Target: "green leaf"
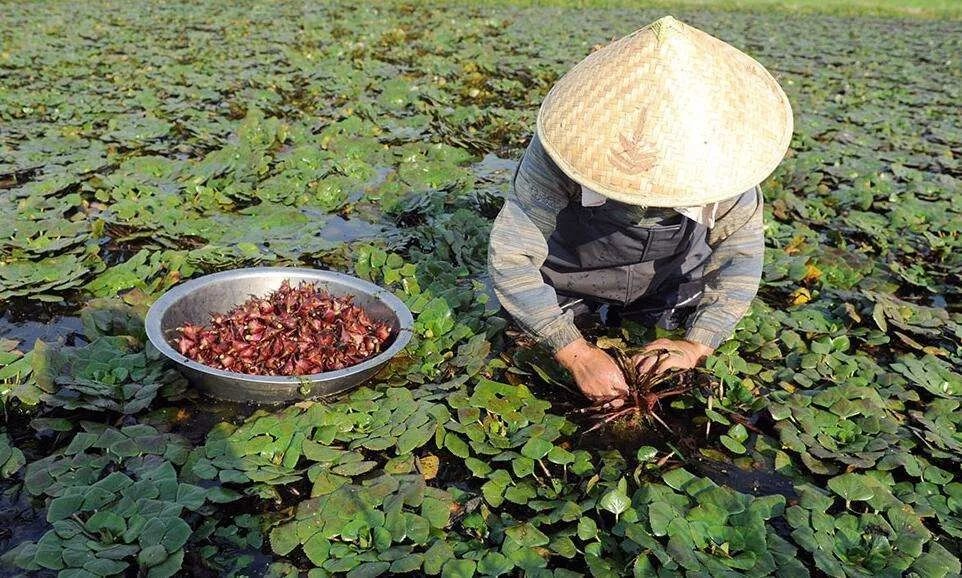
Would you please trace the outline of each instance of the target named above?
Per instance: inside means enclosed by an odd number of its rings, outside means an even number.
[[[695,476],[680,467],[663,474],[662,477],[666,484],[670,487],[676,490],[682,490],[690,482],[695,479]]]
[[[445,540],[436,540],[424,554],[424,561],[423,568],[426,575],[437,575],[441,573],[443,565],[449,560],[454,557],[454,553],[450,545]]]
[[[373,529],[373,540],[375,547],[379,552],[383,552],[389,549],[393,540],[391,532],[383,526],[380,526]]]
[[[435,424],[429,424],[418,428],[410,429],[399,436],[397,443],[398,452],[401,454],[408,453],[426,444],[434,435],[436,428]]]
[[[851,473],[834,477],[828,481],[828,487],[847,501],[867,501],[874,497],[875,494],[872,488],[865,483],[861,476]]]
[[[112,576],[122,573],[129,565],[127,562],[98,558],[94,558],[83,565],[83,569],[97,576]]]
[[[290,522],[276,527],[270,532],[270,542],[273,552],[279,555],[284,556],[290,553],[296,547],[300,544],[297,534],[297,522]]]
[[[331,547],[330,541],[325,538],[321,532],[315,534],[306,540],[303,545],[303,549],[305,554],[315,566],[321,566],[328,560]]]
[[[372,469],[377,466],[377,461],[360,461],[356,462],[352,462],[336,466],[331,469],[331,472],[337,475],[351,477],[360,475],[372,470]]]
[[[522,523],[505,529],[505,535],[520,547],[543,546],[549,544],[549,538],[542,532],[530,523]]]
[[[470,452],[467,443],[463,441],[460,437],[448,431],[444,438],[444,446],[453,454],[458,457],[465,459],[470,458]]]
[[[487,576],[499,576],[508,573],[514,567],[514,563],[505,556],[499,552],[491,551],[484,555],[478,563],[477,569],[478,573]]]
[[[470,578],[475,575],[477,563],[473,560],[459,559],[454,559],[445,563],[441,574],[442,578]]]
[[[475,477],[484,478],[493,470],[487,462],[476,458],[470,457],[465,460],[465,465]]]
[[[592,576],[596,578],[619,578],[621,575],[613,569],[609,561],[594,554],[588,554],[584,557]]]
[[[516,478],[523,478],[531,475],[534,469],[534,460],[521,456],[512,460],[512,470]]]
[[[180,549],[170,555],[161,563],[150,568],[147,573],[147,578],[168,578],[175,575],[181,568],[184,556],[184,550]]]
[[[404,513],[405,525],[405,530],[408,537],[411,541],[417,544],[421,544],[426,543],[430,535],[430,523],[424,518],[414,514]]]
[[[206,499],[214,503],[228,503],[240,499],[241,495],[235,491],[230,489],[218,486],[218,487],[209,488],[206,493]]]
[[[103,531],[108,532],[114,536],[119,536],[126,531],[126,523],[122,517],[110,511],[99,511],[91,516],[87,521],[85,525],[87,531],[95,534]]]
[[[79,511],[84,499],[84,495],[60,496],[53,499],[50,504],[47,511],[47,521],[51,523],[60,520],[68,518],[72,514]]]
[[[375,451],[382,451],[396,445],[397,439],[393,437],[377,437],[379,438],[368,439],[361,443],[361,446],[367,449]]]
[[[428,520],[432,527],[437,528],[443,528],[447,526],[450,516],[450,511],[451,503],[434,498],[429,496],[425,496],[421,506],[421,515]]]
[[[64,562],[62,558],[64,548],[62,543],[54,531],[47,531],[38,542],[34,555],[33,562],[41,567],[53,570],[58,570],[64,567]]]
[[[657,501],[649,504],[648,511],[649,520],[654,536],[663,536],[667,535],[670,522],[678,517],[679,513],[669,503],[662,501]]]
[[[484,498],[491,506],[496,507],[500,506],[502,504],[504,497],[504,493],[506,488],[504,484],[498,481],[491,479],[484,483],[481,487],[482,494]]]
[[[603,509],[608,511],[618,516],[629,508],[631,504],[631,499],[619,488],[611,490],[602,496],[599,502],[599,506]]]
[[[740,423],[735,425],[729,429],[729,437],[734,440],[738,442],[743,443],[748,439],[748,434],[747,430],[743,424]]]
[[[552,443],[539,438],[530,438],[523,446],[521,450],[521,454],[526,457],[535,460],[540,459],[547,455],[550,450],[554,447]]]
[[[173,552],[183,547],[186,543],[192,531],[189,525],[180,518],[170,518],[166,523],[166,527],[163,535],[159,541],[169,552]],[[141,545],[144,546],[144,537],[149,535],[150,524],[158,519],[148,521],[145,527],[140,540]],[[157,542],[150,541],[149,544]]]
[[[155,544],[146,547],[141,550],[138,555],[138,563],[143,567],[147,568],[158,565],[164,561],[168,556],[168,553],[164,546],[159,544]]]
[[[645,463],[651,461],[656,457],[658,452],[657,449],[652,446],[642,446],[637,449],[636,456],[637,460],[641,463]]]
[[[353,569],[347,573],[345,578],[374,578],[383,574],[390,569],[391,564],[387,562],[376,561],[363,563]]]
[[[744,454],[747,450],[743,444],[727,435],[722,435],[719,439],[724,446],[732,452],[736,454]]]
[[[567,536],[553,538],[549,545],[549,549],[554,553],[563,557],[570,559],[574,558],[577,554],[577,549],[573,541]]]
[[[504,498],[509,501],[514,503],[523,505],[528,503],[529,500],[534,498],[538,493],[532,484],[526,481],[523,481],[511,486],[509,486],[505,489]]]
[[[82,568],[67,568],[60,571],[57,575],[58,578],[97,578],[97,575]]]
[[[208,490],[204,488],[190,484],[180,483],[178,488],[176,501],[189,510],[194,511],[203,506],[208,494]]]
[[[933,541],[929,543],[928,551],[922,554],[914,563],[911,568],[914,571],[922,578],[942,578],[948,576],[955,576],[962,572],[962,565],[957,557],[952,554],[937,542]]]
[[[587,541],[596,537],[598,533],[596,522],[591,518],[587,517],[583,517],[579,519],[577,530],[577,534],[580,539],[584,541]]]
[[[575,455],[572,453],[559,446],[553,446],[547,455],[547,459],[552,463],[561,465],[573,463],[575,460]]]
[[[401,574],[415,571],[421,568],[424,558],[422,554],[409,554],[392,562],[389,571],[394,574]]]

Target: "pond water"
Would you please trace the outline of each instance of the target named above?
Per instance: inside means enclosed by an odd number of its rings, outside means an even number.
[[[79,317],[67,315],[55,315],[45,320],[36,320],[21,314],[16,309],[8,309],[0,318],[0,338],[10,339],[21,342],[25,347],[30,348],[37,339],[49,343],[65,343],[72,346],[78,338],[83,339],[82,333],[83,327]]]
[[[45,518],[45,509],[35,509],[32,503],[24,494],[15,487],[9,487],[4,484],[0,483],[0,552],[6,552],[10,547],[25,541],[36,541],[50,528]],[[23,576],[24,573],[0,566],[0,577],[15,576]],[[30,576],[41,578],[58,575],[53,571],[30,572]]]

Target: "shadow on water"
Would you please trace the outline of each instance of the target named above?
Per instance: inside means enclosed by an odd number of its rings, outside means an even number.
[[[78,306],[70,301],[54,303],[34,301],[23,299],[13,299],[0,303],[0,339],[7,339],[19,341],[29,349],[37,339],[52,343],[61,340],[70,345],[77,337],[83,339],[82,324],[76,313]]]

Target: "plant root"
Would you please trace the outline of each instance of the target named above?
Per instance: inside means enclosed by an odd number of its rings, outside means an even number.
[[[647,371],[643,373],[638,372],[638,366],[626,352],[615,349],[616,361],[624,374],[628,385],[628,394],[620,398],[602,401],[586,407],[573,410],[569,415],[584,416],[591,425],[584,433],[590,433],[619,420],[634,417],[659,424],[670,432],[670,427],[658,414],[655,408],[660,408],[661,400],[679,396],[691,391],[694,386],[693,380],[688,379],[687,372],[674,370],[662,371],[661,367],[671,354],[668,350],[651,350],[638,354],[644,357],[657,356],[655,364]],[[659,390],[658,385],[675,378],[678,384],[671,388]]]

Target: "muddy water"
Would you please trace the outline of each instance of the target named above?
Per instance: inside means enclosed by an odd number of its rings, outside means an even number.
[[[207,434],[214,425],[224,422],[239,424],[260,407],[253,404],[245,404],[216,400],[196,393],[191,399],[183,400],[176,404],[157,409],[148,414],[145,419],[139,420],[163,431],[180,435],[195,445],[203,445]]]

